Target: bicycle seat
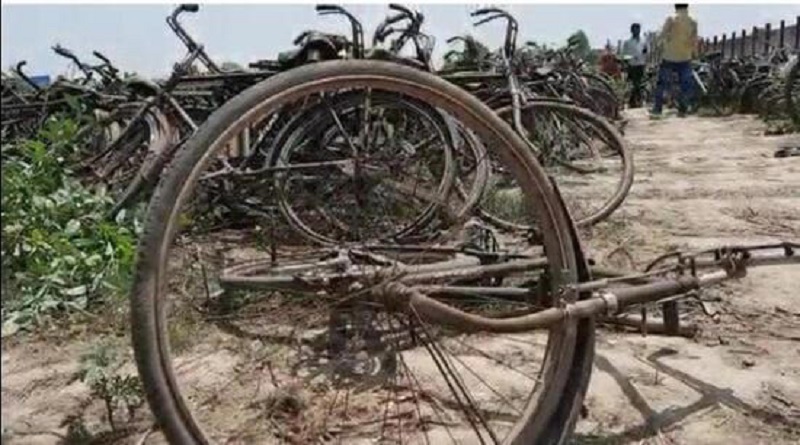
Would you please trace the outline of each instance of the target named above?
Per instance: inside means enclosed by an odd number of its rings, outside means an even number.
[[[313,31],[305,31],[298,36],[294,42],[299,48],[279,53],[278,58],[279,65],[283,68],[292,68],[312,61],[331,60],[339,58],[339,53],[347,47],[347,40],[344,36]]]

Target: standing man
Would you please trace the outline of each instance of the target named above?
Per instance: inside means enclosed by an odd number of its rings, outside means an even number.
[[[691,62],[695,54],[698,31],[696,21],[688,15],[688,4],[675,4],[675,15],[667,19],[662,29],[660,38],[663,46],[663,53],[658,75],[653,107],[651,114],[651,118],[660,118],[662,111],[664,94],[667,87],[671,82],[671,74],[677,73],[680,84],[680,94],[678,98],[678,105],[679,117],[685,116],[693,88],[693,82]]]
[[[631,34],[630,38],[624,42],[622,51],[623,59],[626,64],[627,76],[631,89],[629,100],[629,108],[637,108],[641,106],[642,98],[642,92],[646,61],[647,48],[640,35],[641,31],[641,27],[639,23],[633,23],[630,28]]]

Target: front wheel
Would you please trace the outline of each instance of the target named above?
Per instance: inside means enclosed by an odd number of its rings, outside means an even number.
[[[190,226],[197,183],[225,145],[242,131],[294,103],[307,103],[348,90],[413,98],[442,110],[478,137],[517,182],[540,236],[536,270],[514,269],[522,293],[534,288],[553,298],[480,298],[479,287],[467,297],[440,296],[430,287],[417,287],[440,307],[510,320],[583,297],[571,285],[583,279],[579,247],[568,215],[554,187],[521,139],[502,119],[468,93],[430,74],[392,63],[373,61],[330,61],[296,68],[255,85],[217,110],[180,149],[152,198],[140,243],[131,303],[133,348],[150,407],[170,444],[240,443],[373,443],[385,441],[438,444],[442,443],[563,444],[572,431],[587,387],[594,348],[593,320],[568,317],[542,331],[512,333],[434,324],[412,306],[387,297],[384,290],[403,279],[402,271],[417,270],[416,283],[436,285],[442,274],[425,272],[431,262],[424,254],[436,246],[419,246],[398,256],[385,249],[347,247],[346,253],[326,257],[313,245],[274,246],[266,252],[255,237],[242,236],[234,248],[208,234],[193,236]],[[256,256],[269,258],[270,270],[278,270],[292,290],[268,291],[260,286],[277,278],[258,267],[246,266],[248,288],[232,292],[230,277],[223,279],[228,261],[245,262]],[[337,276],[311,282],[307,274],[320,267]],[[447,269],[465,280],[463,269]],[[281,268],[283,256],[294,258]],[[313,292],[302,292],[316,282]]]

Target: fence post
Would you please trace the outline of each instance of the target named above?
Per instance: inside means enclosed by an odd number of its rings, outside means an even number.
[[[731,33],[731,59],[735,59],[736,55],[736,38],[737,34],[735,31]]]
[[[799,48],[800,50],[800,16],[796,16],[796,23],[794,31],[794,49],[798,50]]]
[[[715,35],[713,38],[713,47],[715,52],[719,50],[718,43],[718,36]]]
[[[771,45],[771,24],[768,22],[765,26],[764,52],[764,55],[770,54],[769,53]]]
[[[746,35],[747,37],[746,30],[745,30],[743,28],[741,36],[740,49],[740,57],[744,58],[746,53]]]
[[[785,20],[781,20],[780,22],[779,41],[779,49],[783,49],[785,45]]]
[[[723,60],[725,57],[726,50],[727,34],[723,34],[722,36],[721,43],[721,54]]]
[[[751,57],[755,57],[757,53],[757,46],[759,31],[758,33],[758,29],[755,25],[752,30],[751,43]]]

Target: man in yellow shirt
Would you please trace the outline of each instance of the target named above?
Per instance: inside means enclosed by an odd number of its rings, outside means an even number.
[[[694,85],[693,80],[691,62],[695,54],[698,33],[696,21],[688,15],[688,4],[675,4],[675,16],[667,18],[660,36],[663,50],[662,59],[659,70],[653,106],[651,116],[655,118],[660,117],[662,112],[664,94],[667,87],[671,82],[672,73],[677,73],[680,83],[680,94],[678,98],[678,106],[679,116],[685,116]]]

